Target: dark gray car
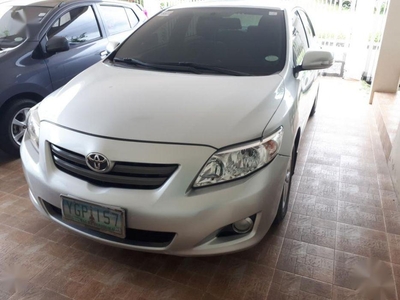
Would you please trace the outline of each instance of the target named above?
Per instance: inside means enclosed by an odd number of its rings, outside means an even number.
[[[110,41],[121,42],[146,20],[144,13],[134,5],[127,2],[103,1],[56,0],[32,2],[28,5],[16,6],[9,2],[0,4],[0,148],[11,155],[18,155],[20,143],[26,127],[26,116],[29,109],[53,91],[61,87],[80,72],[107,56],[106,46]]]

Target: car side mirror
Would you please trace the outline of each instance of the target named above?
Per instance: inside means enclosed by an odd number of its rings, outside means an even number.
[[[111,41],[107,44],[106,49],[106,51],[109,53],[111,53],[118,47],[120,43],[115,41]]]
[[[69,50],[70,48],[70,46],[68,40],[64,37],[58,36],[54,36],[47,41],[46,46],[46,52],[52,54],[60,52],[64,52]]]
[[[312,50],[308,49],[304,56],[302,65],[295,67],[295,74],[299,73],[300,71],[311,70],[325,69],[331,67],[333,63],[334,59],[334,58],[333,54],[329,51],[319,50]]]

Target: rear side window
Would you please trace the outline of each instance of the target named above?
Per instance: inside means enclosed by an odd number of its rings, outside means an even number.
[[[101,36],[98,25],[95,15],[91,6],[85,6],[83,7],[75,8],[61,16],[60,18],[56,20],[46,35],[49,39],[54,36],[61,36],[66,38],[71,44],[71,45],[84,43],[90,41],[100,38]]]
[[[100,5],[100,11],[104,24],[108,31],[110,35],[117,34],[129,30],[131,27],[127,14],[124,7],[112,6]]]
[[[126,8],[125,8],[131,27],[132,28],[133,28],[138,24],[139,20],[135,13],[134,13],[132,9]]]

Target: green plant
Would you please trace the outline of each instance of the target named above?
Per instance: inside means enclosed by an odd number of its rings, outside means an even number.
[[[347,10],[351,8],[351,1],[347,0],[345,1],[343,1],[342,6],[343,9],[347,9]]]
[[[76,42],[74,43],[78,43],[85,42],[87,37],[86,33],[82,33],[80,36],[76,37],[71,37],[71,38],[70,42],[72,43]]]

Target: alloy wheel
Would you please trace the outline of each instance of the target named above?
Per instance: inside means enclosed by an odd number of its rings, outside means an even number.
[[[23,136],[27,127],[27,115],[30,109],[31,108],[23,108],[16,113],[12,120],[11,129],[11,134],[14,141],[18,146],[20,146],[22,141]]]

